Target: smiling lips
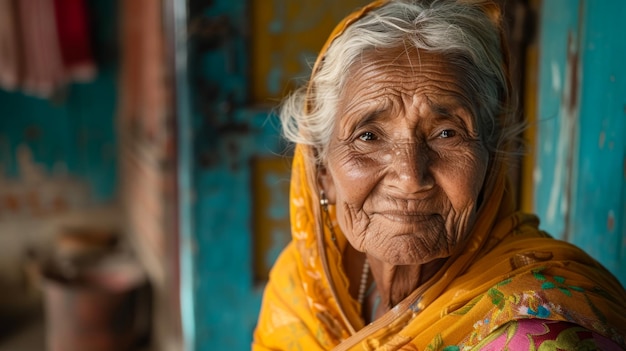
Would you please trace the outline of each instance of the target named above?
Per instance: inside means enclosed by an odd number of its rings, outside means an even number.
[[[385,211],[376,213],[390,220],[395,222],[408,223],[417,223],[431,221],[441,215],[433,213],[428,214],[420,212],[394,211]]]

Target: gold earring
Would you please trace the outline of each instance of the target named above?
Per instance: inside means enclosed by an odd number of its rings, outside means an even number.
[[[324,213],[322,214],[325,218],[325,223],[328,227],[330,231],[331,235],[331,240],[336,243],[336,237],[333,226],[330,219],[330,215],[328,209],[329,202],[325,194],[324,190],[320,190],[320,204]]]
[[[328,201],[328,199],[326,198],[324,190],[321,190],[320,193],[320,205],[325,209],[323,210],[327,211]]]

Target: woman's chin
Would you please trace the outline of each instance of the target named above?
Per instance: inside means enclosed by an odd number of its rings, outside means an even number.
[[[381,261],[391,265],[419,265],[426,264],[435,260],[451,256],[455,245],[450,243],[426,246],[422,240],[402,238],[403,236],[386,239],[384,244],[375,248],[371,248],[366,252],[370,255]]]

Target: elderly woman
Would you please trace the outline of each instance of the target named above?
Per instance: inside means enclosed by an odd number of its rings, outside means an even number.
[[[257,350],[377,350],[572,349],[577,346],[610,350],[626,348],[626,292],[615,278],[584,252],[539,230],[537,217],[515,211],[506,171],[508,143],[519,129],[512,121],[513,103],[499,7],[488,1],[391,1],[377,1],[346,18],[334,31],[318,58],[309,83],[287,99],[281,112],[285,136],[296,144],[291,187],[291,220],[293,240],[275,264],[267,286],[252,349]]]

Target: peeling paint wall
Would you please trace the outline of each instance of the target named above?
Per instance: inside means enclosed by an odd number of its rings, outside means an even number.
[[[543,2],[541,22],[540,66],[537,154],[537,161],[534,173],[535,210],[541,217],[542,227],[555,236],[580,246],[616,274],[622,283],[626,283],[626,145],[623,136],[626,132],[626,72],[623,65],[626,60],[626,42],[622,39],[626,29],[626,3],[620,1],[554,0]]]
[[[308,78],[311,67],[327,37],[332,29],[345,15],[358,7],[370,2],[365,0],[301,0],[297,2],[288,0],[254,0],[250,2],[252,16],[251,20],[253,39],[250,44],[251,62],[251,97],[256,102],[270,104],[290,90],[298,86],[303,80]]]

